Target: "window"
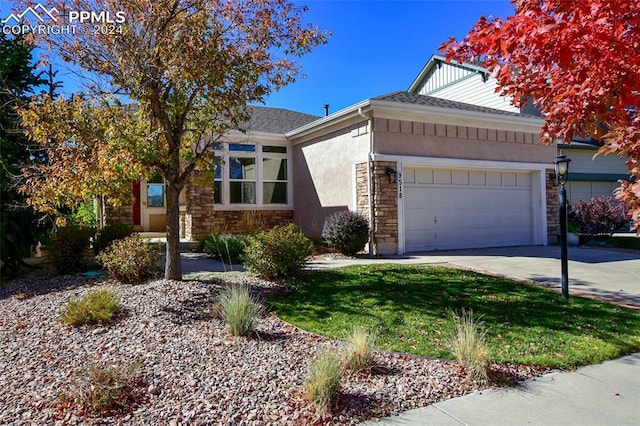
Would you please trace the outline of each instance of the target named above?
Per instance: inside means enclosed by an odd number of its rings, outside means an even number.
[[[264,204],[286,204],[288,200],[287,197],[287,159],[281,158],[263,158],[263,200]]]
[[[222,156],[215,156],[214,161],[214,204],[221,204],[222,202]]]
[[[254,152],[255,150],[255,145],[253,144],[245,144],[231,143],[227,146],[229,146],[229,151]]]
[[[262,148],[262,152],[269,153],[281,153],[286,154],[287,150],[287,148],[283,146],[263,146]]]
[[[148,181],[147,182],[147,207],[165,207],[164,184],[164,179],[160,176],[156,176]]]
[[[227,143],[216,149],[216,169],[214,175],[214,203],[225,205],[259,205],[288,204],[290,199],[289,195],[290,185],[288,177],[289,172],[288,151],[286,146],[252,144]]]
[[[252,157],[229,157],[229,177],[230,181],[229,185],[230,201],[231,204],[256,204],[256,178],[257,174],[256,165],[256,159]]]

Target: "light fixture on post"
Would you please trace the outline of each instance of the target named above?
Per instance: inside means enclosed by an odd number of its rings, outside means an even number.
[[[565,184],[568,178],[569,164],[571,160],[564,155],[562,149],[554,162],[556,177],[560,186],[559,194],[560,214],[560,234],[561,256],[562,279],[561,283],[562,287],[562,297],[567,301],[569,296],[568,291],[568,245],[567,222],[567,201]]]
[[[391,167],[386,167],[386,174],[388,175],[390,184],[396,183],[397,179],[397,171]]]

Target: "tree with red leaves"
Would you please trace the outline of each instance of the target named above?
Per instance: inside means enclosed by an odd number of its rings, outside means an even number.
[[[448,59],[460,62],[481,62],[497,78],[501,94],[512,97],[513,104],[522,108],[531,98],[540,110],[545,121],[541,134],[544,143],[553,143],[559,140],[569,144],[574,137],[591,137],[603,142],[598,154],[616,154],[627,159],[630,181],[622,181],[616,196],[628,204],[636,229],[640,223],[640,73],[640,3],[636,0],[515,0],[516,14],[504,20],[481,18],[461,42],[452,38],[441,46]]]

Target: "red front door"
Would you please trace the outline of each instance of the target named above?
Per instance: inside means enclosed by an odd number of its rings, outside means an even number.
[[[134,199],[133,206],[133,226],[141,226],[141,208],[140,185],[140,181],[134,181],[132,185]]]

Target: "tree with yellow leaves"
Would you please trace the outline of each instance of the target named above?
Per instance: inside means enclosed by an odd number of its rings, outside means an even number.
[[[60,12],[57,22],[77,20],[78,11],[90,11],[117,19],[114,32],[85,30],[74,33],[41,36],[62,59],[92,73],[96,81],[85,94],[68,101],[44,97],[34,100],[21,114],[29,137],[47,151],[48,161],[46,165],[26,170],[23,188],[33,206],[45,211],[60,205],[70,205],[94,195],[100,195],[116,205],[125,201],[130,194],[130,180],[159,173],[166,180],[167,234],[166,279],[182,279],[179,251],[179,195],[195,168],[210,169],[213,159],[212,144],[228,131],[249,118],[247,104],[264,100],[269,93],[296,80],[300,65],[294,60],[327,41],[328,33],[302,22],[307,8],[282,0],[52,0],[40,4]],[[136,107],[119,105],[122,97],[130,99]]]

